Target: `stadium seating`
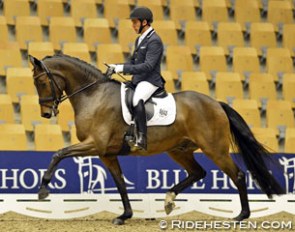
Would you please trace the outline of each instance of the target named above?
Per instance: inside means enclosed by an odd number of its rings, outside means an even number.
[[[0,16],[0,35],[1,33],[0,39],[0,43],[7,43],[9,39],[8,30],[6,19],[4,16]]]
[[[91,60],[90,56],[90,52],[86,43],[72,43],[68,42],[70,43],[64,43],[63,48],[62,50],[64,54],[66,54],[70,56],[76,57],[86,62],[90,63]]]
[[[0,94],[0,124],[5,123],[14,123],[14,112],[13,107],[12,100],[10,96],[6,94]]]
[[[284,100],[288,101],[292,104],[292,108],[295,108],[295,74],[293,73],[287,73],[283,75],[283,96]]]
[[[129,19],[121,20],[123,19],[119,20],[118,29],[118,39],[119,43],[121,46],[124,53],[130,53],[132,52],[134,48],[134,44],[136,39],[138,35],[133,31],[135,30],[131,27],[131,23]]]
[[[161,74],[163,78],[164,78],[166,82],[165,84],[165,88],[167,91],[167,92],[171,93],[175,92],[175,87],[174,80],[172,74],[172,72],[168,71],[161,71]]]
[[[218,22],[227,22],[228,20],[228,14],[227,10],[226,1],[224,0],[203,0],[202,3],[202,20],[205,21],[209,22],[210,24]]]
[[[78,27],[82,27],[85,18],[95,18],[97,17],[97,13],[95,0],[71,0],[71,15],[75,22],[75,26]]]
[[[97,55],[97,67],[101,70],[106,70],[106,65],[105,67],[104,63],[110,64],[115,63],[123,63],[124,61],[123,51],[121,46],[118,44],[99,44],[97,47],[96,51]]]
[[[115,28],[118,23],[119,19],[124,19],[128,18],[130,13],[130,9],[129,5],[128,0],[107,0],[109,1],[104,1],[104,16],[108,21],[111,28]]]
[[[37,58],[38,59],[42,59],[47,56],[51,56],[54,55],[54,51],[53,44],[50,42],[30,42],[28,46],[28,54],[29,54]]]
[[[177,34],[176,25],[174,21],[170,20],[158,20],[153,23],[154,30],[155,29],[161,38],[165,46],[174,45],[178,45],[178,41]]]
[[[74,112],[72,107],[69,101],[70,100],[67,100],[60,104],[59,109],[59,113],[57,116],[57,122],[60,126],[63,132],[64,131],[69,132],[71,128],[74,124]]]
[[[182,91],[191,90],[202,93],[207,95],[211,94],[209,92],[209,86],[207,80],[207,78],[204,72],[191,72],[185,71],[187,72],[183,72],[181,76],[181,89]]]
[[[279,147],[278,142],[276,136],[276,130],[272,128],[255,128],[251,128],[251,129],[255,137],[260,143],[264,145],[264,146],[269,152],[273,152],[275,153],[279,151]]]
[[[193,0],[184,0],[182,1],[174,1],[170,2],[170,18],[175,22],[176,26],[177,29],[181,29],[184,25],[186,20],[187,21],[192,20],[196,20],[196,15],[194,7],[194,3]]]
[[[291,54],[294,58],[295,52],[295,25],[293,24],[284,24],[283,27],[283,47],[288,48],[291,53]]]
[[[30,16],[30,9],[29,0],[7,0],[9,1],[5,1],[4,8],[4,16],[6,17],[7,23],[7,24],[11,25],[15,25],[15,21],[16,17],[23,16]]]
[[[284,152],[289,153],[295,153],[295,128],[288,128],[286,129],[285,142],[285,147]]]
[[[10,67],[22,67],[22,59],[20,49],[18,44],[14,42],[10,42],[8,43],[4,43],[0,44],[0,76],[5,76],[6,72],[6,69]]]
[[[41,0],[43,1],[38,1],[37,14],[41,21],[41,25],[46,26],[48,26],[51,17],[63,17],[64,13],[63,2],[63,0]]]
[[[24,150],[28,150],[28,147],[26,135],[24,127],[22,124],[0,124],[0,150],[5,151],[5,150],[9,151],[16,150],[14,151]]]

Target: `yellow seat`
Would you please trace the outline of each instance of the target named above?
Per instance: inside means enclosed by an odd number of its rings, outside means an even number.
[[[91,61],[90,54],[89,48],[88,50],[88,45],[85,43],[74,43],[68,42],[70,43],[65,43],[63,46],[63,53],[73,57],[76,57],[88,63],[92,62]]]
[[[59,109],[59,113],[57,116],[57,122],[60,126],[62,130],[68,132],[74,124],[74,112],[72,107],[69,101],[70,100],[67,100],[60,104]]]
[[[109,26],[107,19],[101,18],[95,18],[97,19],[90,18],[86,18],[84,22],[84,27],[83,25],[84,31],[84,40],[86,44],[87,42],[90,51],[93,52],[96,50],[96,46],[99,44],[107,44],[112,42],[110,29]]]
[[[238,73],[222,72],[218,72],[216,75],[216,81],[215,94],[217,99],[224,101],[228,103],[232,103],[234,99],[242,99],[243,97],[243,89],[240,74]]]
[[[14,123],[14,114],[12,100],[10,96],[6,94],[0,94],[0,122],[3,123]]]
[[[253,73],[250,75],[249,84],[249,94],[250,98],[255,100],[258,102],[258,106],[263,108],[264,111],[266,105],[269,100],[274,100],[277,98],[277,94],[273,77],[271,74],[263,73]]]
[[[177,76],[179,72],[188,71],[193,71],[193,62],[189,47],[185,46],[168,46],[167,49],[167,53],[166,60],[167,70],[171,71],[174,79],[177,79]]]
[[[27,0],[6,0],[4,3],[4,9],[3,7],[4,13],[5,18],[6,16],[7,24],[12,25],[16,24],[15,23],[15,18],[19,16],[30,16],[30,8],[29,1]]]
[[[11,98],[13,103],[19,103],[20,99],[21,96],[26,95],[32,95],[36,94],[36,90],[34,84],[32,74],[32,72],[30,68],[8,68],[7,71],[6,81],[7,85],[6,87],[7,91]]]
[[[77,137],[76,132],[76,127],[74,126],[72,126],[70,130],[70,137],[71,135],[70,140],[72,145],[80,143],[80,142]]]
[[[200,71],[205,72],[208,79],[208,80],[212,80],[212,75],[217,72],[227,72],[227,67],[224,49],[221,47],[206,47],[204,46],[200,48]]]
[[[251,46],[257,49],[258,55],[262,55],[264,51],[268,48],[277,46],[276,42],[276,38],[275,31],[273,24],[266,22],[262,23],[253,23],[251,24],[250,33],[250,42]]]
[[[41,25],[43,26],[47,26],[49,25],[49,21],[51,17],[63,17],[64,13],[63,2],[63,0],[41,0],[43,1],[38,1],[37,14],[41,21]]]
[[[115,28],[115,27],[120,19],[126,19],[129,17],[130,13],[130,9],[129,5],[128,0],[106,0],[108,1],[104,1],[104,16],[108,21],[111,28]]]
[[[30,42],[28,46],[28,54],[29,54],[37,58],[38,59],[42,59],[47,56],[51,56],[54,55],[54,51],[53,44],[50,42]]]
[[[188,21],[192,21],[196,20],[196,15],[194,5],[194,1],[192,0],[183,0],[181,1],[174,0],[170,1],[170,18],[175,22],[176,26],[177,29],[181,29],[181,28],[187,20]]]
[[[224,22],[228,21],[228,13],[227,9],[226,2],[225,0],[203,0],[202,3],[202,19],[203,21],[207,21],[209,23],[220,22]]]
[[[57,50],[61,50],[61,47],[63,43],[68,42],[77,42],[76,34],[75,23],[73,18],[65,17],[53,17],[50,19],[49,30],[49,39],[53,44],[54,49]]]
[[[241,24],[243,32],[244,30],[245,32],[247,28],[247,24],[253,23],[256,22],[261,22],[260,17],[259,0],[247,0],[247,2],[246,2],[243,0],[235,0],[235,21]]]
[[[268,22],[269,22],[275,25],[275,30],[278,31],[279,31],[280,25],[288,23],[293,23],[293,17],[292,6],[290,1],[286,1],[270,0],[268,3],[268,11],[267,18]]]
[[[18,44],[13,42],[10,43],[0,44],[0,76],[4,76],[6,73],[6,69],[10,67],[22,67],[22,59],[20,49]]]
[[[295,52],[295,24],[284,24],[283,27],[283,46],[284,48],[288,48],[294,58]]]
[[[164,44],[165,45],[167,46],[172,45],[176,45],[178,44],[177,31],[175,22],[171,20],[156,20],[158,21],[154,21],[152,25],[155,30],[160,37]]]
[[[82,26],[85,19],[86,18],[97,18],[97,13],[95,0],[71,0],[71,15],[75,22],[75,26],[77,27],[81,27]]]
[[[295,152],[295,128],[288,128],[286,129],[285,142],[285,147],[284,152],[286,153],[290,153],[294,154]]]
[[[162,4],[161,0],[148,0],[150,1],[142,0],[137,0],[137,6],[144,6],[149,8],[153,13],[154,20],[164,20],[163,4]]]
[[[27,140],[25,132],[24,126],[20,124],[0,124],[0,150],[13,150],[15,151],[28,150]]]
[[[227,55],[232,51],[234,47],[243,47],[244,45],[244,40],[241,26],[239,23],[227,22],[222,22],[218,23],[218,36],[217,34],[218,42],[218,46],[219,46],[223,47],[226,55]]]
[[[290,51],[286,48],[269,48],[267,51],[266,63],[267,67],[267,72],[273,75],[274,76],[274,80],[277,81],[281,82],[282,80],[282,74],[285,73],[291,73],[294,71],[293,68],[293,62],[292,60]]]
[[[276,133],[275,129],[271,128],[251,128],[252,131],[256,139],[269,151],[275,153],[277,153],[279,150],[278,142],[276,137]]]
[[[258,104],[256,100],[252,99],[235,99],[233,102],[233,107],[244,119],[250,127],[260,127],[261,125],[260,113],[258,108]]]
[[[266,118],[267,126],[271,128],[276,129],[278,133],[284,133],[287,127],[288,128],[294,128],[295,124],[294,123],[294,115],[292,109],[291,103],[287,101],[279,100],[269,100],[267,104],[267,108],[266,112],[267,116]]]
[[[106,65],[105,67],[104,63],[110,64],[115,63],[124,63],[124,59],[123,52],[121,45],[117,44],[99,44],[97,47],[96,51],[97,55],[97,67],[101,70],[106,70]]]
[[[285,73],[283,77],[283,90],[282,92],[284,100],[288,101],[292,104],[292,108],[295,108],[295,74],[293,73]]]
[[[161,74],[163,78],[164,78],[166,82],[165,85],[165,89],[168,90],[166,91],[171,93],[175,92],[175,87],[173,77],[171,72],[169,71],[161,71]]]
[[[0,16],[0,36],[1,34],[0,39],[0,43],[7,43],[9,41],[8,30],[6,19],[4,16]]]
[[[247,75],[251,73],[256,73],[260,72],[260,65],[257,51],[255,48],[249,47],[235,47],[233,51],[233,71],[241,74],[242,80],[244,80]]]
[[[41,23],[39,18],[35,16],[24,16],[20,17],[17,17],[16,20],[16,26],[15,24],[16,32],[16,39],[19,44],[20,48],[24,50],[28,49],[28,43],[31,42],[41,42],[43,41],[43,37],[42,32]]]
[[[205,94],[205,95],[209,95],[209,86],[207,80],[206,74],[203,72],[183,72],[181,78],[182,76],[181,87],[182,91],[190,90]]]
[[[39,104],[38,97],[37,95],[24,95],[21,97],[20,104],[21,108],[20,112],[22,124],[24,125],[26,131],[33,131],[35,126],[38,124],[49,124],[50,120],[41,117],[40,114],[40,108]]]
[[[38,151],[56,151],[64,147],[64,142],[62,133],[61,129],[59,125],[36,125],[34,132],[35,134],[35,150]]]
[[[120,21],[119,19],[118,32],[118,39],[119,43],[121,46],[124,53],[132,53],[132,49],[133,51],[135,41],[138,36],[135,32],[133,28],[132,29],[131,21],[127,19],[121,19]]]
[[[190,49],[192,54],[196,55],[197,54],[197,50],[202,46],[210,46],[212,45],[211,38],[210,26],[207,22],[197,21],[187,21],[185,29],[185,43]]]

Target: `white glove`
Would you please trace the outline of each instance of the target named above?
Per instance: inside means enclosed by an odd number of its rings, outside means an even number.
[[[108,65],[112,68],[114,68],[114,72],[117,73],[122,73],[123,71],[123,69],[124,65],[120,64],[110,64]]]

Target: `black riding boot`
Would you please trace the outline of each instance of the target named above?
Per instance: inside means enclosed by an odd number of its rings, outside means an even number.
[[[147,136],[146,138],[147,133],[146,116],[146,114],[143,100],[140,100],[138,104],[134,108],[134,117],[137,130],[136,141],[135,147],[137,147],[140,149],[147,150]]]

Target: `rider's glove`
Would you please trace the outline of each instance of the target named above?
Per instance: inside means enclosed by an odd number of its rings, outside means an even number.
[[[123,71],[123,67],[125,67],[121,64],[110,64],[109,66],[112,68],[114,68],[114,72],[117,73],[122,73]]]

